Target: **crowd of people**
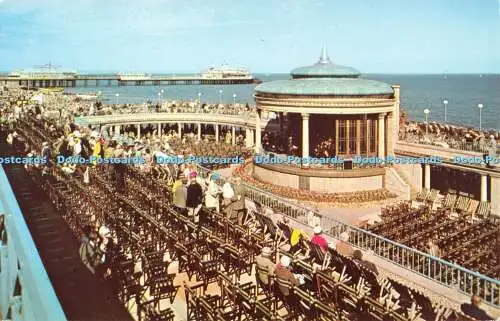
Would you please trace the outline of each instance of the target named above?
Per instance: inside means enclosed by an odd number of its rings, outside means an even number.
[[[400,130],[400,139],[406,141],[414,143],[419,143],[449,148],[481,152],[495,157],[500,150],[498,146],[500,143],[500,132],[492,130],[487,130],[481,131],[471,128],[447,124],[443,124],[436,122],[432,122],[428,124],[415,122],[409,122],[402,124]]]

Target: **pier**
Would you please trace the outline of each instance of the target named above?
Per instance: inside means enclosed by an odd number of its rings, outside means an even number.
[[[180,85],[223,85],[260,83],[260,81],[252,77],[211,78],[206,78],[199,75],[171,76],[173,75],[134,75],[112,74],[58,74],[38,76],[37,75],[29,76],[22,76],[4,74],[0,76],[0,84],[9,87],[35,87],[39,88],[70,87],[94,87],[107,86],[111,87],[122,86],[157,86]]]

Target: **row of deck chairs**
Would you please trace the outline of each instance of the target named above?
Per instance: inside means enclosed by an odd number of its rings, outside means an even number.
[[[475,219],[485,219],[489,217],[491,213],[491,203],[489,202],[476,200],[469,194],[460,192],[458,193],[451,189],[444,197],[441,203],[442,207],[451,209],[454,212],[461,214],[466,214],[470,215]],[[432,207],[438,198],[439,192],[435,189],[427,189],[423,188],[417,195],[416,200],[419,202],[426,203]]]

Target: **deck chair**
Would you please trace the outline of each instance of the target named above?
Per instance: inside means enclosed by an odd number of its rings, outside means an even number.
[[[480,219],[484,219],[486,218],[490,215],[491,209],[491,203],[489,202],[480,202],[478,205],[478,206],[475,213],[474,212],[475,216],[476,217]]]

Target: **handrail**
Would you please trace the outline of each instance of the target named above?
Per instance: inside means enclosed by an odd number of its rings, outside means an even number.
[[[0,254],[1,258],[0,269],[0,305],[4,314],[0,318],[7,319],[7,314],[10,309],[10,320],[27,320],[31,321],[44,320],[60,321],[67,320],[38,252],[27,226],[3,168],[0,165],[0,213],[4,215],[5,228],[0,243]],[[14,290],[19,285],[20,290]],[[15,286],[17,278],[19,283]]]
[[[348,232],[350,236],[348,243],[355,247],[371,251],[384,259],[448,287],[454,287],[459,291],[468,295],[477,294],[481,295],[485,303],[500,308],[500,280],[494,279],[477,272],[469,270],[459,265],[433,256],[418,250],[385,238],[366,230],[356,227],[333,218],[327,218],[314,209],[291,201],[246,183],[242,183],[246,189],[265,196],[259,197],[259,201],[266,201],[266,197],[270,199],[269,203],[265,205],[275,210],[290,207],[290,212],[285,210],[280,213],[301,223],[308,224],[297,219],[302,215],[306,221],[308,216],[318,217],[326,234],[337,239],[341,233]],[[197,164],[198,169],[203,175],[207,175],[211,170]],[[257,200],[251,193],[247,193],[252,200]],[[295,216],[288,213],[302,213]]]

